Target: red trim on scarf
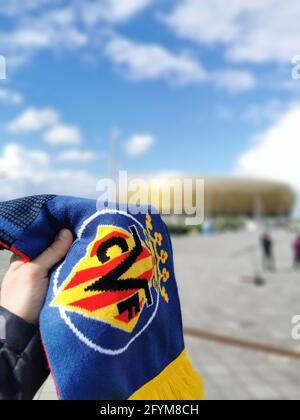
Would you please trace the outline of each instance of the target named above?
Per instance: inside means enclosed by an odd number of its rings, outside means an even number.
[[[22,258],[25,264],[26,263],[30,262],[30,258],[28,257],[23,253],[14,247],[12,245],[11,247],[1,241],[0,242],[0,246],[1,246],[6,249],[12,252]]]
[[[42,341],[42,345],[46,359],[47,364],[50,371],[51,376],[55,386],[55,389],[58,400],[61,400],[60,394],[59,393],[58,386],[56,382],[54,374],[50,364],[49,358],[44,344]]]

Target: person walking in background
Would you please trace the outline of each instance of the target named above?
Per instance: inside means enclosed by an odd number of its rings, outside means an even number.
[[[300,267],[300,235],[298,235],[298,236],[294,242],[293,244],[294,258],[294,267],[295,269],[299,269]]]
[[[271,235],[267,232],[262,235],[261,239],[261,243],[263,255],[263,269],[266,271],[273,272],[277,269],[275,267],[274,246],[273,239]]]

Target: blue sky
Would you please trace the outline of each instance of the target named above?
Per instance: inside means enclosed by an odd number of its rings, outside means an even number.
[[[0,80],[0,162],[5,182],[1,195],[7,197],[22,193],[53,192],[92,194],[96,178],[107,175],[107,158],[110,134],[114,126],[119,129],[119,165],[133,174],[186,173],[201,175],[229,175],[234,174],[281,179],[300,187],[296,156],[299,151],[300,109],[298,102],[300,81],[292,78],[292,58],[300,54],[300,3],[296,0],[288,0],[283,4],[278,0],[232,0],[228,2],[195,0],[77,0],[73,1],[53,0],[7,0],[0,8],[0,54],[6,58],[7,80]]]

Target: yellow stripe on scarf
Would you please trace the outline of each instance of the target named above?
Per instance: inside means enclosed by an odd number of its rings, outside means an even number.
[[[169,365],[156,377],[141,388],[130,397],[129,400],[204,400],[203,384],[201,379],[192,366],[184,350],[179,357]]]

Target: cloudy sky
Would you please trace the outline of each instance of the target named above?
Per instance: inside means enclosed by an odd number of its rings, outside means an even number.
[[[119,166],[133,174],[143,175],[170,172],[210,175],[241,175],[274,178],[289,182],[300,190],[299,152],[300,148],[300,80],[293,80],[292,71],[300,55],[300,2],[295,0],[135,0],[7,0],[0,3],[0,54],[6,58],[6,80],[0,80],[0,197],[5,198],[31,193],[51,192],[82,195],[95,195],[96,179],[107,175],[109,139],[113,130],[119,133]]]

